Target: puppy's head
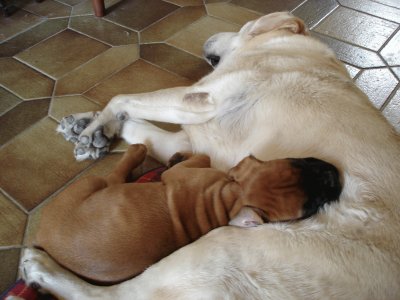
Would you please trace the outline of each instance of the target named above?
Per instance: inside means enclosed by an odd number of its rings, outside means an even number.
[[[206,42],[203,47],[204,56],[208,63],[215,67],[227,57],[231,53],[245,44],[250,40],[257,36],[267,33],[279,30],[288,32],[294,34],[309,34],[302,20],[294,16],[288,12],[277,12],[275,13],[269,14],[258,19],[247,23],[243,26],[239,32],[225,32],[216,34],[210,37]]]
[[[338,199],[341,189],[338,172],[335,167],[327,163],[313,158],[301,159],[283,159],[264,162],[258,160],[251,156],[241,161],[238,165],[230,170],[228,175],[240,185],[242,189],[241,205],[253,207],[261,210],[264,221],[283,221],[304,218],[316,213],[321,206],[334,200]]]

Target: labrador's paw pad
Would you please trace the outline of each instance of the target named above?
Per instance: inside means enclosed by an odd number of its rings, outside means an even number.
[[[97,112],[88,112],[86,113],[80,113],[68,116],[63,118],[57,128],[57,132],[61,133],[67,141],[74,143],[79,143],[79,135],[84,131],[97,115]]]

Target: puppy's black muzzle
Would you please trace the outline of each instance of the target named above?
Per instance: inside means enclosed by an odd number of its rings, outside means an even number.
[[[216,67],[220,61],[220,56],[214,55],[207,55],[206,58],[213,67]]]
[[[317,212],[320,207],[327,203],[337,200],[339,198],[342,188],[337,168],[331,164],[315,158],[306,158],[304,159],[292,159],[291,163],[293,167],[295,167],[301,170],[301,184],[307,196],[308,201],[303,205],[303,218],[308,217]]]

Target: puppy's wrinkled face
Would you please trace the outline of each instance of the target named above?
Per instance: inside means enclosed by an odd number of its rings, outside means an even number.
[[[218,65],[228,57],[231,53],[240,48],[250,40],[256,36],[272,31],[280,29],[286,29],[295,34],[306,34],[307,30],[304,25],[303,21],[295,17],[291,14],[287,12],[277,12],[262,17],[256,20],[246,23],[239,32],[225,32],[216,34],[210,37],[204,44],[203,49],[204,56],[208,63],[215,68]]]

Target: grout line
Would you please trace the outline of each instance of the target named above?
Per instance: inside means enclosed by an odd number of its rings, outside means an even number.
[[[174,14],[178,11],[182,9],[183,7],[177,5],[169,2],[167,2],[176,6],[177,6],[177,9],[174,10],[160,19],[159,19],[156,21],[150,24],[139,30],[139,32],[141,32],[158,23],[170,16]]]
[[[42,70],[41,71],[38,67],[34,66],[27,62],[23,60],[18,57],[15,56],[12,58],[18,61],[28,67],[40,73],[40,74],[45,76],[54,81],[58,80],[56,78]]]
[[[344,5],[345,4],[340,3],[340,1],[339,0],[339,5],[347,9],[363,14],[373,17],[389,22],[399,25],[400,24],[399,22],[387,19],[384,18],[373,14],[371,13],[360,10],[359,9]],[[376,1],[375,3],[377,3]],[[383,5],[382,3],[381,5]]]
[[[309,28],[309,30],[311,30],[315,28],[319,25],[326,19],[330,16],[337,10],[339,9],[340,5],[337,6],[330,11],[324,16]]]
[[[400,83],[398,83],[391,93],[387,98],[382,105],[380,109],[381,112],[383,112],[385,108],[386,108],[391,101],[393,97],[394,97],[398,90],[400,90]]]
[[[398,9],[400,8],[390,5],[384,4],[378,1],[372,0],[371,0],[372,2],[380,4],[384,6],[392,8]]]
[[[29,215],[29,211],[26,209],[15,199],[8,193],[2,188],[0,186],[0,193],[4,195],[6,198],[7,199],[15,205],[22,211],[27,215]]]

